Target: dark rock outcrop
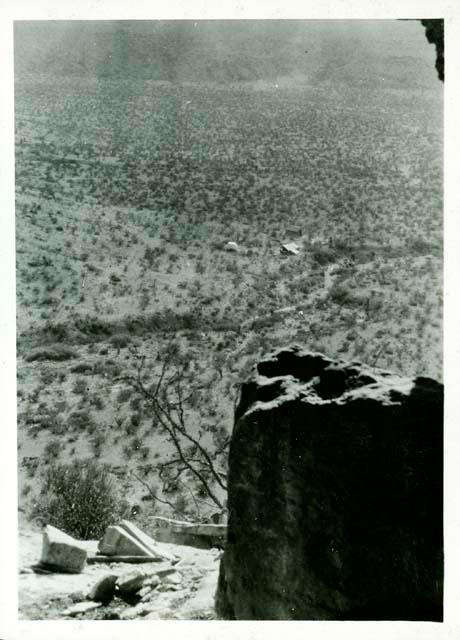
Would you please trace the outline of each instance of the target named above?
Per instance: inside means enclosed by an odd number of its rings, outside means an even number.
[[[231,444],[229,466],[229,516],[227,544],[222,558],[216,602],[218,616],[229,619],[442,620],[443,591],[443,385],[429,378],[404,378],[354,363],[334,362],[323,356],[294,348],[279,352],[258,364],[254,377],[243,386]]]
[[[435,44],[436,50],[436,62],[435,64],[439,79],[444,82],[444,19],[422,19],[421,22],[425,29],[425,34],[429,43]]]

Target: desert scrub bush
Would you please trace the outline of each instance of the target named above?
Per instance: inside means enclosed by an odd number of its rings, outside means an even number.
[[[131,410],[135,412],[139,412],[141,410],[142,404],[142,398],[138,396],[135,396],[131,398],[130,403],[129,405]]]
[[[41,524],[50,524],[79,539],[97,539],[102,536],[107,526],[114,524],[127,512],[128,505],[121,497],[119,488],[114,477],[105,465],[89,460],[84,460],[66,464],[52,465],[44,471],[38,499],[31,512],[32,518]]]
[[[25,360],[28,362],[41,361],[49,360],[50,361],[63,361],[79,357],[78,353],[73,349],[64,345],[55,344],[50,346],[36,348],[25,356]]]
[[[336,262],[337,258],[336,254],[333,250],[325,248],[323,249],[318,248],[318,249],[313,250],[312,255],[313,261],[319,265],[324,266],[330,263]]]
[[[22,498],[23,497],[27,497],[27,495],[31,492],[32,486],[32,485],[28,483],[24,485],[21,491]]]
[[[71,373],[82,374],[89,374],[93,373],[93,365],[90,363],[86,362],[82,362],[75,365],[70,369]]]
[[[45,459],[55,459],[59,456],[62,446],[61,439],[56,438],[49,441],[45,446],[43,454]]]
[[[105,442],[105,438],[104,434],[100,432],[97,432],[92,435],[92,439],[91,443],[94,456],[98,458],[101,456],[102,451],[102,447]]]
[[[36,474],[39,462],[38,457],[37,459],[33,459],[25,466],[26,470],[26,474],[27,478],[33,478]]]
[[[101,361],[95,362],[93,366],[93,374],[108,378],[113,378],[120,375],[121,369],[119,365],[112,359],[106,359]]]
[[[105,338],[111,334],[111,327],[109,322],[102,320],[98,317],[90,315],[84,316],[75,316],[74,323],[75,327],[82,337],[86,339],[99,340]]]
[[[141,423],[141,415],[138,413],[134,413],[136,414],[132,414],[130,418],[130,422],[134,429],[138,429]]]
[[[48,429],[53,435],[58,436],[63,435],[66,431],[66,426],[63,421],[63,420],[58,414],[54,413],[50,413],[49,417],[48,417],[41,421],[42,427]]]
[[[58,374],[55,370],[47,368],[44,368],[40,373],[40,383],[46,386],[50,385],[53,381],[57,378]]]
[[[131,336],[127,334],[116,334],[111,337],[109,341],[112,346],[117,350],[119,354],[120,349],[128,347],[131,341]]]
[[[104,401],[103,400],[100,395],[93,394],[90,398],[89,402],[90,402],[91,407],[92,405],[96,410],[100,410],[104,409],[105,405]]]
[[[85,395],[89,389],[86,380],[82,378],[77,378],[74,382],[73,386],[72,387],[72,391],[74,394],[81,395]]]
[[[68,417],[68,424],[70,428],[80,431],[81,430],[91,429],[91,425],[94,424],[94,419],[88,411],[84,410],[78,410],[71,413]]]
[[[346,304],[350,304],[356,301],[356,299],[351,289],[343,284],[336,283],[330,288],[328,296],[329,300],[330,300],[336,304],[342,305]]]
[[[116,399],[119,404],[123,404],[127,402],[131,397],[133,392],[131,388],[127,387],[119,390],[118,394]]]
[[[59,304],[59,300],[55,297],[51,296],[46,296],[42,298],[41,303],[42,305],[49,306],[56,306]]]
[[[412,238],[408,240],[407,245],[409,251],[414,255],[424,255],[428,253],[431,253],[432,249],[431,244],[422,238],[417,236],[416,238]]]

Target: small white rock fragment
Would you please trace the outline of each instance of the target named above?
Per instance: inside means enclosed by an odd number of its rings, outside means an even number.
[[[165,576],[162,580],[162,583],[167,584],[176,585],[181,584],[183,579],[181,574],[179,572],[175,572]]]
[[[64,615],[73,616],[98,608],[103,605],[101,604],[103,603],[86,601],[84,602],[80,602],[67,609],[63,612]]]

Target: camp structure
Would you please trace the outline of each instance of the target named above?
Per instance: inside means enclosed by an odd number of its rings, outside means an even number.
[[[293,243],[289,243],[281,244],[281,252],[282,254],[291,255],[298,255],[300,251],[300,248],[298,244],[291,242]]]

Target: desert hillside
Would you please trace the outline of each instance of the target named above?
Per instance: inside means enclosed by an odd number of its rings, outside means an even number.
[[[442,85],[436,78],[433,47],[427,44],[422,26],[412,22],[333,24],[287,23],[93,23],[82,25],[15,23],[15,61],[18,439],[21,508],[28,514],[37,500],[41,475],[51,463],[91,458],[110,465],[135,512],[206,517],[225,505],[225,487],[207,476],[217,501],[198,494],[198,503],[188,494],[187,475],[177,478],[165,466],[176,452],[148,402],[133,386],[137,373],[150,391],[160,377],[180,397],[188,432],[210,452],[224,478],[226,452],[239,385],[261,353],[292,342],[343,359],[359,360],[404,374],[442,377]],[[199,450],[189,441],[188,456]]]

